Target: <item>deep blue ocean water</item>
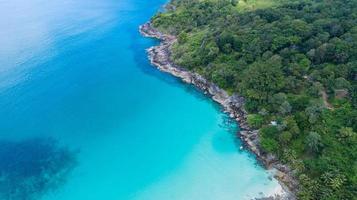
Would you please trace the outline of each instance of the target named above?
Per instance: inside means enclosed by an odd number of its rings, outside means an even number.
[[[0,145],[0,197],[16,200],[30,199],[57,200],[220,200],[239,200],[270,194],[278,188],[277,180],[269,179],[270,174],[260,166],[250,152],[238,150],[242,143],[233,137],[238,127],[221,112],[220,107],[191,86],[183,84],[177,79],[155,69],[148,61],[145,49],[159,42],[154,40],[141,37],[137,26],[147,21],[167,0],[10,0],[0,0]],[[7,173],[21,181],[12,181],[4,182]],[[17,194],[11,197],[1,194],[9,192],[10,185]]]

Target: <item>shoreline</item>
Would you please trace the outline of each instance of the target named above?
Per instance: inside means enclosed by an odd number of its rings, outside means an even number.
[[[279,182],[281,188],[273,197],[269,197],[266,199],[295,199],[294,191],[296,193],[297,183],[292,177],[292,172],[287,166],[280,163],[273,155],[264,153],[260,148],[258,144],[259,144],[258,130],[251,129],[248,125],[246,120],[248,114],[244,109],[244,98],[236,94],[230,95],[224,90],[207,80],[202,76],[196,73],[187,70],[173,63],[170,59],[171,51],[171,47],[177,40],[175,36],[162,33],[153,27],[149,21],[139,27],[139,31],[144,37],[155,38],[161,41],[158,46],[154,46],[147,49],[149,59],[152,65],[156,66],[159,70],[170,74],[181,79],[184,83],[192,84],[205,94],[209,96],[223,107],[223,111],[226,113],[238,123],[240,130],[237,135],[243,142],[245,147],[255,154],[258,160],[268,169],[272,169],[275,171],[274,176]]]

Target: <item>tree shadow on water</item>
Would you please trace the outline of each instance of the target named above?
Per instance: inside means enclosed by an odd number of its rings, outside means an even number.
[[[56,189],[65,183],[66,178],[71,170],[77,165],[76,157],[77,153],[67,148],[59,146],[56,140],[49,138],[33,138],[20,141],[16,141],[0,140],[0,199],[5,200],[39,200],[45,193]]]

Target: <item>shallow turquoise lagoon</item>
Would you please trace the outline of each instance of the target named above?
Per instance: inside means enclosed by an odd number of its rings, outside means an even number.
[[[279,188],[277,181],[269,178],[270,174],[260,166],[250,153],[238,150],[242,143],[233,136],[238,128],[221,111],[219,106],[190,86],[185,85],[176,79],[155,69],[148,62],[145,49],[157,43],[157,41],[141,37],[138,31],[138,26],[148,20],[164,4],[165,0],[13,0],[0,2],[0,146],[0,174],[9,173],[18,180],[0,183],[0,197],[16,200],[28,199],[59,200],[221,200],[233,200],[246,199],[272,193]],[[9,192],[11,188],[17,194],[1,194]]]

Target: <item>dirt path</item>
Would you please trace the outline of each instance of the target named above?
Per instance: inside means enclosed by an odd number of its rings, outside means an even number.
[[[325,90],[321,91],[321,92],[324,104],[328,109],[333,110],[334,109],[332,105],[328,102],[328,96]]]

